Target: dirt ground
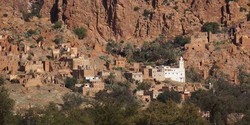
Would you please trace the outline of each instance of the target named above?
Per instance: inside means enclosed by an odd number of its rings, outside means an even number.
[[[63,103],[62,98],[63,95],[69,92],[70,92],[70,90],[63,87],[61,87],[58,85],[53,84],[40,86],[36,87],[30,87],[26,88],[24,87],[20,84],[6,84],[5,87],[9,90],[10,96],[14,101],[15,99],[15,105],[14,109],[16,110],[21,109],[26,109],[32,107],[43,107],[52,102],[59,104],[61,104]]]

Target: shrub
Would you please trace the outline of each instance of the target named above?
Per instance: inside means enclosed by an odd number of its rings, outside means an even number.
[[[33,43],[31,46],[30,44],[30,48],[35,48],[36,47]]]
[[[0,86],[4,85],[5,81],[3,77],[1,75],[0,77]]]
[[[180,46],[184,46],[185,44],[190,43],[191,38],[190,37],[178,36],[174,39],[174,40],[176,44],[178,44]]]
[[[54,25],[53,28],[56,29],[60,29],[62,26],[62,22],[61,21],[57,21]]]
[[[192,67],[186,71],[186,75],[188,83],[189,82],[200,82],[204,79],[203,78],[197,71],[194,67]]]
[[[178,6],[176,6],[178,5],[174,6],[174,8],[178,13]]]
[[[65,87],[68,88],[72,89],[75,85],[77,82],[78,81],[74,78],[67,77],[65,80]]]
[[[162,93],[158,95],[157,100],[161,102],[166,103],[167,101],[171,101],[171,100],[177,103],[180,103],[181,101],[181,97],[180,93],[179,93],[175,91],[171,91],[167,90]]]
[[[61,36],[56,36],[55,40],[53,41],[57,44],[61,44],[63,41],[63,37]]]
[[[201,27],[203,28],[201,28],[203,32],[207,32],[218,33],[220,29],[219,28],[219,24],[215,22],[207,22]]]
[[[78,39],[82,39],[86,37],[87,35],[87,30],[85,28],[81,27],[80,28],[76,28],[72,31],[76,34],[74,35],[77,35]]]
[[[36,30],[30,29],[25,33],[25,37],[31,37],[33,35],[38,34],[38,32]]]
[[[145,9],[143,15],[144,17],[148,17],[152,14],[154,13],[149,10]]]
[[[140,7],[136,6],[134,7],[134,11],[136,11],[140,10]]]
[[[43,40],[43,36],[40,36],[36,41],[38,42],[42,42]]]

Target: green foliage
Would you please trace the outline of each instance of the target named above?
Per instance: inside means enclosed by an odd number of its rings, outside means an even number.
[[[12,111],[14,104],[14,100],[13,100],[9,98],[9,94],[8,92],[4,87],[0,87],[0,99],[1,97],[0,106],[0,124],[3,125],[9,125],[12,116]]]
[[[65,83],[65,87],[70,88],[68,89],[73,89],[75,85],[77,82],[78,81],[74,78],[67,77],[64,82]]]
[[[0,86],[4,85],[5,83],[5,81],[3,77],[1,75],[0,78]]]
[[[39,36],[39,37],[36,41],[38,42],[42,42],[44,40],[43,36]]]
[[[138,83],[137,86],[137,90],[149,90],[151,88],[152,84],[148,82],[141,82],[143,83]]]
[[[190,43],[191,38],[190,37],[178,36],[177,37],[176,36],[174,40],[176,44],[180,46],[184,46],[185,44]]]
[[[220,27],[218,23],[214,22],[206,22],[201,28],[203,32],[211,32],[215,34],[215,33],[219,33],[220,31]]]
[[[41,33],[37,30],[29,29],[25,34],[26,39],[27,38],[32,36],[33,35],[37,35]]]
[[[31,46],[30,44],[30,48],[35,48],[36,47],[33,43]]]
[[[145,42],[142,46],[140,50],[136,50],[133,55],[133,60],[135,60],[137,62],[141,62],[145,63],[152,62],[156,62],[159,64],[171,64],[176,62],[176,59],[180,51],[173,46],[170,42],[161,42],[155,41],[153,42]]]
[[[147,18],[148,17],[149,17],[153,14],[155,13],[149,10],[145,9],[143,13],[143,16]]]
[[[134,7],[134,11],[136,11],[140,10],[140,7],[136,6]]]
[[[174,6],[174,8],[178,13],[178,6],[176,6],[178,5]]]
[[[62,22],[61,21],[57,21],[56,23],[55,21],[53,28],[56,29],[60,29],[62,26]]]
[[[106,80],[105,78],[105,83],[109,84],[113,84],[114,83],[115,75],[112,71]]]
[[[181,101],[181,97],[180,93],[179,93],[175,91],[171,91],[167,90],[162,93],[158,95],[157,100],[159,100],[159,101],[164,103],[169,101],[173,101],[177,103],[180,103]]]
[[[193,67],[189,68],[186,72],[186,77],[188,82],[201,82],[203,79],[202,75],[197,72],[197,70]]]
[[[218,71],[214,71],[213,76],[209,79],[213,79],[213,82],[210,83],[212,83],[214,87],[208,91],[201,90],[193,93],[189,101],[193,103],[197,106],[201,108],[201,110],[210,112],[210,119],[209,119],[212,124],[228,124],[226,123],[227,119],[227,116],[232,113],[245,113],[250,110],[249,106],[250,104],[249,100],[250,96],[250,90],[241,86],[235,86],[229,83],[230,82],[225,79],[225,77],[218,75]]]
[[[160,37],[161,38],[159,38],[152,42],[144,42],[140,49],[139,48],[135,49],[134,46],[129,43],[126,43],[116,42],[112,40],[109,40],[106,46],[106,51],[108,51],[108,52],[116,55],[120,55],[127,58],[130,62],[131,61],[146,63],[154,63],[156,62],[158,64],[169,64],[176,63],[176,59],[181,53],[181,51],[179,47],[179,44],[184,44],[188,42],[189,40],[189,38],[181,38],[176,40],[178,40],[177,43],[179,43],[177,47],[170,42],[165,42],[165,39]]]
[[[87,35],[87,30],[85,28],[81,27],[77,28],[76,27],[73,31],[78,38],[78,39],[82,39],[86,37]]]
[[[98,100],[98,102],[93,105],[95,107],[88,109],[91,111],[92,115],[94,118],[95,124],[100,125],[123,125],[132,124],[134,118],[137,113],[138,109],[138,104],[135,99],[135,98],[130,91],[127,86],[125,86],[122,84],[116,84],[111,93],[108,93],[104,91],[100,92],[96,94],[96,100]]]
[[[250,89],[250,73],[248,73],[244,70],[244,66],[242,65],[238,67],[239,72],[238,79],[241,85],[242,86],[243,86]]]
[[[187,104],[181,108],[177,106],[177,104],[171,101],[170,101],[166,103],[156,102],[152,102],[146,110],[139,114],[139,118],[137,120],[137,125],[183,125],[181,124],[190,125],[205,125],[209,124],[203,119],[202,119],[198,113],[198,110],[192,105]]]
[[[84,98],[83,100],[82,96],[77,93],[68,93],[64,95],[63,98],[64,103],[63,108],[67,110],[68,109],[78,108],[84,101]]]
[[[63,37],[61,36],[56,36],[56,39],[55,37],[54,42],[58,45],[62,43],[63,43]]]
[[[42,125],[106,125],[157,125],[161,124],[168,125],[183,124],[192,125],[190,124],[199,125],[205,125],[208,123],[203,119],[201,118],[196,107],[191,104],[183,104],[183,106],[178,106],[178,104],[172,101],[167,101],[167,103],[163,103],[156,101],[152,101],[148,107],[142,110],[139,106],[137,101],[131,92],[127,83],[117,83],[112,85],[112,89],[108,91],[102,91],[97,93],[95,98],[90,100],[84,100],[85,107],[83,109],[80,105],[83,103],[83,99],[81,95],[72,93],[66,94],[63,98],[64,103],[61,108],[54,103],[50,103],[45,109],[30,109],[25,112],[24,115],[18,115],[15,121],[20,121],[14,123],[14,119],[10,124],[19,124]]]

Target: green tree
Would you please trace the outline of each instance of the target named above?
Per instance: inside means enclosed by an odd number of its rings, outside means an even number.
[[[149,82],[141,82],[143,83],[138,83],[137,86],[137,90],[149,90],[150,89],[152,84]]]
[[[61,21],[57,21],[56,23],[55,21],[53,28],[56,29],[60,29],[62,26],[62,22]]]
[[[176,36],[174,40],[176,44],[180,46],[184,46],[185,44],[190,43],[191,38],[190,37],[178,36],[177,37]]]
[[[93,102],[93,107],[88,109],[91,113],[93,118],[94,118],[95,124],[100,125],[123,125],[132,124],[134,118],[137,113],[138,109],[138,104],[133,95],[127,86],[126,86],[124,82],[123,84],[114,84],[114,86],[111,91],[111,92],[102,91],[96,94],[96,98],[97,102]]]
[[[4,85],[5,83],[5,81],[3,77],[1,75],[0,78],[0,86]]]
[[[64,82],[65,83],[65,87],[71,89],[73,89],[74,88],[76,83],[77,83],[77,79],[73,78],[67,77]]]
[[[188,82],[201,82],[203,79],[202,75],[200,75],[194,67],[189,68],[186,72],[186,77]]]
[[[7,90],[3,87],[0,87],[0,99],[1,97],[0,106],[0,124],[3,125],[8,125],[13,121],[10,121],[13,116],[12,113],[13,107],[15,103],[12,99],[9,98],[9,94]]]
[[[76,34],[74,35],[77,35],[78,39],[82,39],[86,37],[87,35],[87,30],[85,28],[81,27],[77,28],[76,28],[72,31]]]
[[[186,105],[182,107],[178,107],[176,103],[172,101],[168,101],[167,103],[157,102],[158,101],[155,101],[151,102],[148,108],[140,113],[138,118],[137,119],[136,124],[139,125],[183,125],[181,124],[190,125],[205,125],[208,123],[203,119],[202,119],[198,113],[198,110],[194,106],[186,104]]]
[[[173,101],[177,103],[180,103],[181,101],[181,97],[180,93],[179,93],[175,91],[171,91],[167,90],[162,93],[158,95],[157,100],[161,101],[159,102],[164,102],[164,103],[168,101]]]
[[[39,118],[38,125],[63,125],[65,121],[66,118],[62,111],[60,111],[55,103],[50,103],[45,109],[43,112],[44,115],[43,116]]]
[[[206,22],[201,28],[203,32],[207,32],[218,33],[220,31],[220,27],[218,23],[214,22]]]
[[[79,94],[77,93],[68,93],[64,95],[63,98],[64,103],[63,108],[67,110],[70,109],[78,108],[84,101],[83,97]]]

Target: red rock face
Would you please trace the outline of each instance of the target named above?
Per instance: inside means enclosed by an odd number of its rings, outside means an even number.
[[[214,22],[223,23],[229,25],[234,24],[246,18],[246,12],[241,12],[240,9],[244,8],[249,11],[248,0],[240,0],[237,2],[232,2],[226,3],[225,0],[190,0],[167,2],[163,0],[140,0],[71,0],[42,0],[44,3],[40,12],[41,12],[42,17],[47,17],[51,19],[51,22],[55,22],[59,20],[63,21],[69,28],[80,27],[80,26],[85,27],[88,31],[88,35],[89,39],[94,41],[103,42],[109,39],[113,39],[118,41],[123,40],[125,41],[140,42],[146,41],[154,39],[160,35],[164,35],[167,37],[173,37],[177,35],[192,33],[194,31],[200,31],[200,28],[204,22]],[[15,1],[11,2],[4,0],[0,0],[1,3],[6,3],[5,6],[9,6],[15,8],[26,5],[27,7],[28,0],[25,2]]]

